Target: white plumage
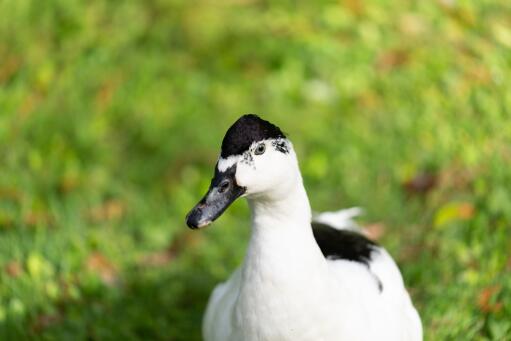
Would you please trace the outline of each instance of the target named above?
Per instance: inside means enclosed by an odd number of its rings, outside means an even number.
[[[241,188],[249,203],[251,211],[251,237],[244,261],[228,280],[215,288],[209,300],[203,323],[203,336],[206,341],[299,341],[370,340],[409,341],[422,340],[422,329],[419,315],[413,306],[405,287],[399,270],[389,254],[382,248],[371,244],[370,258],[365,261],[343,256],[329,257],[319,245],[311,227],[311,211],[291,142],[281,137],[270,136],[263,139],[254,138],[247,150],[235,155],[222,156],[219,160],[215,177],[220,176],[228,169],[234,169],[232,188]],[[341,211],[323,213],[315,216],[315,220],[336,229],[353,229],[355,225],[352,218],[360,213],[359,208]],[[207,196],[198,205],[201,214],[193,211],[189,214],[189,225],[195,227],[207,225],[210,221],[200,220],[196,215],[204,216],[214,190],[210,189]],[[270,123],[250,114],[250,119],[259,120],[263,126]],[[285,148],[275,148],[275,140],[285,143]],[[264,143],[267,149],[261,147],[255,152],[259,145]],[[212,188],[223,185],[216,185],[213,178]],[[240,121],[248,116],[243,116],[230,130]],[[227,134],[224,143],[229,140]]]

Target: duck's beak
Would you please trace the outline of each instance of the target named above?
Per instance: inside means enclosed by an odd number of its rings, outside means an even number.
[[[237,185],[235,177],[236,169],[236,164],[223,172],[218,171],[218,167],[216,167],[215,174],[211,182],[209,190],[196,206],[186,215],[186,222],[189,227],[193,229],[204,227],[210,224],[222,214],[232,202],[245,193],[245,188]]]

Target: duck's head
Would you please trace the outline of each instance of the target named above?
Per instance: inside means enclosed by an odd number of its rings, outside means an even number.
[[[298,178],[301,181],[295,154],[291,143],[277,126],[252,114],[241,116],[228,130],[222,142],[220,157],[216,165],[213,178],[208,191],[200,201],[187,215],[186,222],[189,227],[194,229],[209,225],[224,212],[231,203],[241,196],[262,200],[276,200],[285,195],[295,184]]]

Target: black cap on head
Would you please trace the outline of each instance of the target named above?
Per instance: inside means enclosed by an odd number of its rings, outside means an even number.
[[[286,138],[282,131],[278,127],[267,121],[262,119],[256,115],[252,114],[248,114],[239,118],[227,131],[222,143],[221,157],[225,158],[232,155],[239,155],[248,149],[252,143],[266,139],[275,138]]]

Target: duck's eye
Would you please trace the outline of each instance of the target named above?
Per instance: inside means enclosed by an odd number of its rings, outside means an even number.
[[[254,153],[257,155],[260,155],[264,153],[266,147],[264,143],[260,143],[262,144],[259,144],[256,148]]]

